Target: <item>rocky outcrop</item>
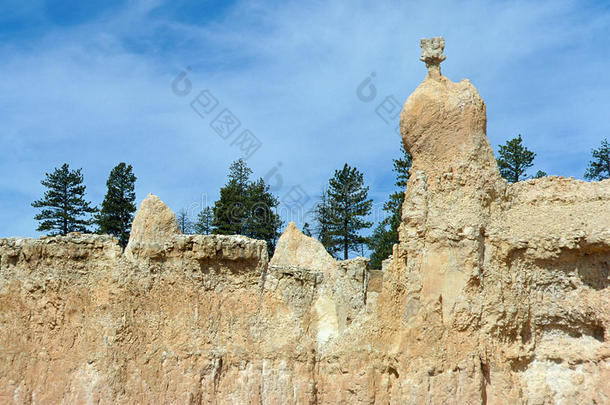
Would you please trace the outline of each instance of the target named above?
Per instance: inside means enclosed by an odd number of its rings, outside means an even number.
[[[261,320],[261,276],[268,262],[266,243],[242,237],[187,235],[174,235],[157,251],[152,256],[135,258],[122,254],[116,239],[98,235],[70,235],[63,237],[0,240],[0,365],[0,397],[2,403],[107,403],[211,401],[217,390],[238,391],[219,383],[220,374],[247,374],[252,369],[243,370],[259,338],[265,339],[265,325],[275,329],[282,327],[280,317],[265,324]],[[252,366],[259,377],[264,356],[256,354],[260,360]],[[247,402],[247,397],[236,394],[232,398]],[[230,384],[241,385],[236,379]]]
[[[401,131],[406,148],[414,155],[403,208],[403,222],[392,265],[384,276],[383,290],[378,300],[378,306],[393,309],[383,314],[384,338],[394,349],[388,353],[398,359],[399,388],[392,397],[396,402],[475,403],[605,403],[610,396],[608,327],[610,315],[608,267],[610,263],[610,181],[595,183],[552,177],[528,181],[510,185],[500,178],[485,131],[485,106],[475,88],[466,79],[457,84],[440,75],[438,52],[442,47],[427,50],[428,42],[423,42],[425,61],[431,65],[428,76],[408,99],[401,115]]]
[[[159,209],[143,208],[137,215],[143,237],[130,240],[132,251],[123,255],[115,237],[73,234],[64,237],[44,237],[39,239],[0,239],[0,361],[0,397],[4,402],[31,403],[81,402],[90,403],[176,402],[227,403],[313,403],[322,394],[337,387],[319,388],[319,363],[339,365],[332,346],[346,334],[355,332],[350,326],[352,319],[368,310],[364,302],[364,284],[368,261],[361,258],[339,263],[327,254],[318,242],[303,235],[291,224],[278,243],[280,248],[269,266],[266,243],[240,236],[200,235],[183,235],[173,232],[173,226],[158,226],[152,217]],[[165,206],[156,196],[148,196],[147,200],[166,212]],[[164,223],[172,225],[170,210]],[[323,258],[311,262],[309,256]]]
[[[132,224],[132,228],[126,251],[127,255],[138,255],[142,250],[154,252],[159,251],[164,243],[175,235],[182,234],[178,226],[178,222],[173,212],[156,196],[152,194],[148,194],[141,204]]]
[[[329,254],[318,240],[312,237],[308,237],[298,230],[294,222],[290,222],[282,235],[279,239],[273,256],[270,262],[271,265],[278,266],[294,266],[316,271],[325,274],[329,277],[335,277],[337,270],[337,261]]]
[[[274,278],[298,274],[300,279],[311,281],[311,299],[299,310],[303,313],[303,308],[309,311],[308,317],[312,319],[318,351],[323,351],[327,343],[338,338],[348,330],[352,321],[365,311],[368,275],[368,259],[359,258],[338,262],[327,252],[321,243],[314,238],[305,235],[299,231],[295,224],[291,222],[278,241],[276,250],[269,266],[271,276],[267,288],[277,282]],[[295,293],[294,289],[289,291],[288,297]],[[298,288],[299,294],[302,289]]]
[[[400,119],[403,142],[413,157],[397,245],[380,270],[370,270],[366,258],[337,262],[317,240],[303,235],[294,224],[288,224],[269,263],[265,242],[238,236],[180,235],[173,213],[156,196],[148,195],[136,216],[129,243],[123,254],[114,237],[72,234],[66,236],[35,239],[0,239],[0,401],[11,403],[340,403],[489,404],[608,403],[610,392],[610,180],[592,183],[552,176],[508,185],[499,175],[486,134],[485,103],[467,79],[455,84],[441,74],[444,39],[422,40],[422,58],[429,70],[426,78],[406,102]]]

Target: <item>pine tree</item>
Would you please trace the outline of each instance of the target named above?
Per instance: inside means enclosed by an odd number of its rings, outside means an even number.
[[[401,221],[402,213],[402,207],[405,195],[405,191],[409,177],[409,170],[412,164],[412,157],[406,150],[401,141],[401,146],[402,156],[398,159],[393,159],[393,170],[396,176],[395,186],[399,189],[391,194],[388,201],[384,204],[384,209],[389,217],[390,230],[396,234],[394,243],[398,243],[398,236],[397,231]]]
[[[398,233],[389,227],[389,217],[386,217],[384,220],[380,221],[374,229],[373,234],[369,237],[368,246],[372,252],[370,256],[370,267],[374,269],[380,269],[382,261],[388,258],[392,253],[393,245],[397,243]]]
[[[248,190],[248,203],[247,208],[248,216],[246,236],[267,241],[270,256],[272,255],[276,245],[277,240],[280,235],[280,229],[282,225],[282,221],[276,211],[280,201],[269,191],[270,186],[266,184],[261,177],[258,180],[251,183]]]
[[[532,178],[536,179],[541,178],[548,176],[549,175],[545,172],[541,170],[538,170],[534,176]]]
[[[206,207],[200,211],[197,217],[197,221],[194,225],[194,229],[195,233],[205,235],[209,235],[212,231],[213,216],[213,212],[211,207]]]
[[[86,187],[83,183],[82,169],[70,170],[69,165],[65,162],[61,168],[55,168],[54,172],[45,174],[45,179],[40,183],[47,188],[42,199],[33,202],[32,206],[36,208],[42,208],[41,212],[33,218],[40,222],[37,231],[51,231],[50,235],[65,235],[70,232],[89,232],[87,226],[92,224],[92,219],[87,217],[97,211],[96,207],[91,207],[91,203],[85,200]]]
[[[242,158],[230,165],[229,174],[229,181],[220,191],[220,199],[215,202],[214,210],[213,233],[226,235],[239,234],[266,241],[271,256],[279,236],[282,222],[276,211],[280,201],[269,191],[269,187],[262,178],[255,181],[250,181],[249,177],[253,171],[247,167]]]
[[[239,159],[230,166],[227,184],[220,191],[220,199],[214,203],[214,208],[213,233],[226,235],[243,234],[247,218],[249,177],[252,173],[243,159]]]
[[[387,215],[375,228],[372,235],[369,239],[368,246],[372,252],[370,258],[370,267],[377,269],[381,268],[381,262],[387,258],[392,254],[393,245],[398,243],[398,228],[400,224],[402,215],[402,207],[404,200],[405,190],[409,176],[409,172],[412,162],[412,157],[404,148],[404,146],[401,141],[401,146],[402,156],[398,159],[393,159],[393,170],[396,174],[396,179],[395,184],[398,190],[390,195],[388,200],[384,205],[383,209]]]
[[[303,234],[307,236],[311,237],[312,235],[310,228],[310,226],[308,222],[305,222],[303,226]]]
[[[339,250],[340,246],[334,242],[331,232],[330,222],[331,218],[330,211],[329,194],[327,189],[323,189],[318,202],[314,208],[314,216],[317,224],[316,231],[317,238],[331,255],[335,256]]]
[[[536,154],[523,146],[521,134],[519,134],[518,137],[510,140],[504,145],[499,145],[499,157],[497,161],[498,166],[501,176],[509,182],[514,183],[519,181],[526,177],[525,171],[532,166]]]
[[[193,225],[191,220],[186,210],[182,209],[177,213],[176,217],[180,231],[184,234],[191,234]]]
[[[601,143],[600,149],[592,149],[592,155],[595,160],[590,161],[589,166],[586,171],[584,177],[589,180],[597,180],[599,181],[610,178],[610,146],[606,138]]]
[[[373,200],[368,198],[368,186],[364,186],[363,174],[356,169],[351,167],[346,163],[342,170],[336,170],[333,177],[329,180],[328,199],[328,209],[325,214],[330,238],[330,250],[338,247],[342,252],[346,261],[350,250],[358,251],[360,245],[367,240],[358,233],[363,229],[371,227],[372,223],[363,218],[370,214]]]
[[[130,233],[133,214],[136,210],[135,199],[135,185],[136,177],[132,171],[132,166],[124,163],[120,163],[111,170],[107,183],[107,191],[104,199],[102,203],[100,212],[96,219],[98,226],[98,232],[115,236],[119,239],[119,244],[124,247],[127,245]]]

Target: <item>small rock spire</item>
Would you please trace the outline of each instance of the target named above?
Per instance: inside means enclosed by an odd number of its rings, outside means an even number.
[[[440,63],[444,61],[446,57],[443,53],[445,45],[444,38],[442,37],[435,37],[427,39],[420,39],[420,45],[422,49],[422,54],[420,58],[421,61],[425,62],[426,66],[428,69],[428,75],[433,78],[437,78],[441,76]]]

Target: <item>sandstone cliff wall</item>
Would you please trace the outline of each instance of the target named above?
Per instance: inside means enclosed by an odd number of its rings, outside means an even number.
[[[266,243],[238,236],[180,235],[175,231],[162,243],[155,237],[132,238],[124,255],[113,237],[74,234],[64,237],[0,240],[0,402],[25,403],[287,403],[317,403],[327,395],[350,397],[334,385],[322,387],[320,378],[352,370],[331,352],[323,354],[328,343],[352,329],[352,321],[367,310],[365,277],[369,261],[360,258],[338,263],[328,256],[327,267],[317,265],[302,266],[306,255],[329,255],[317,246],[297,254],[292,261],[276,258],[277,265],[268,265]],[[279,245],[304,245],[318,242],[301,234],[293,224]],[[139,212],[136,223],[153,221],[155,229],[163,228],[164,219],[143,218]],[[161,209],[163,202],[151,196]]]

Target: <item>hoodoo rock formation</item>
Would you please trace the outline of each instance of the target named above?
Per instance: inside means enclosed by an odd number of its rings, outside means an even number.
[[[395,248],[393,265],[384,277],[384,289],[378,305],[392,308],[393,313],[380,312],[386,323],[385,334],[399,360],[398,374],[415,383],[401,386],[394,398],[415,402],[423,401],[469,403],[604,403],[610,400],[610,348],[607,331],[610,319],[609,266],[610,262],[610,181],[591,183],[553,176],[509,185],[500,178],[486,134],[485,106],[475,88],[466,79],[457,84],[440,75],[438,52],[442,52],[442,39],[422,40],[423,58],[430,69],[428,76],[408,99],[401,115],[401,130],[404,144],[414,156],[405,198],[399,245]],[[392,292],[386,288],[390,285],[401,286]]]
[[[62,237],[0,239],[0,403],[299,403],[493,404],[610,403],[610,180],[589,183],[555,176],[509,184],[500,177],[486,133],[486,106],[473,85],[466,80],[456,83],[441,75],[444,39],[422,40],[422,57],[429,75],[406,101],[400,119],[403,142],[413,157],[397,245],[383,272],[369,270],[366,258],[336,262],[315,239],[303,235],[291,222],[282,236],[270,262],[264,242],[238,236],[181,235],[172,212],[155,195],[146,197],[135,219],[128,247],[123,254],[115,239],[105,236],[72,234]]]

